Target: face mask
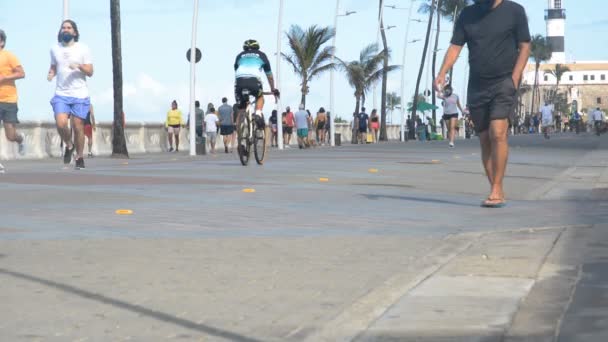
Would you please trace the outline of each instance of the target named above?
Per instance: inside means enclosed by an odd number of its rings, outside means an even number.
[[[69,43],[74,37],[71,33],[65,32],[61,34],[60,39],[65,43]]]
[[[452,90],[445,90],[444,93],[445,96],[447,97],[451,96],[452,92]]]
[[[474,0],[475,4],[480,6],[483,10],[487,11],[491,10],[495,2],[495,0]]]

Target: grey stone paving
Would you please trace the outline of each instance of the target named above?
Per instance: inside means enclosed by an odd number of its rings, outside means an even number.
[[[87,170],[64,169],[59,159],[3,161],[7,173],[0,175],[0,304],[0,341],[154,341],[158,340],[241,341],[554,341],[605,341],[608,330],[606,301],[608,190],[608,141],[603,137],[564,134],[546,142],[536,135],[511,138],[512,150],[506,183],[508,207],[496,211],[478,207],[487,191],[476,140],[458,142],[452,151],[443,142],[347,146],[306,150],[271,151],[265,166],[241,167],[235,154],[191,157],[184,154],[135,155],[128,161],[99,157],[87,160]],[[133,209],[133,216],[115,215],[117,209]],[[244,188],[254,188],[256,193],[243,193]]]

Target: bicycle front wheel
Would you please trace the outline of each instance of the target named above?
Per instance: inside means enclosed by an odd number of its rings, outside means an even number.
[[[237,149],[240,161],[244,167],[248,165],[250,154],[250,149],[249,132],[250,122],[249,118],[244,111],[241,111],[238,117],[237,128]]]
[[[254,136],[253,138],[254,154],[256,161],[261,166],[264,162],[266,150],[266,136],[264,127],[261,127],[254,123]]]

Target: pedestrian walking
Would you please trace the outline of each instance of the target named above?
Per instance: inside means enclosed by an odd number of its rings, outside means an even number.
[[[291,112],[290,107],[286,107],[285,118],[284,134],[284,138],[285,146],[288,148],[291,142],[291,138],[293,133],[293,129],[295,125],[295,119],[294,114],[295,113]]]
[[[25,73],[23,67],[17,57],[12,53],[5,49],[7,38],[6,32],[0,29],[0,120],[3,124],[6,138],[9,142],[14,142],[18,144],[18,151],[20,155],[25,155],[25,138],[23,134],[17,133],[16,126],[19,122],[17,114],[19,109],[17,103],[18,97],[17,90],[15,81],[25,77]],[[4,166],[0,163],[0,174],[5,172]]]
[[[207,137],[207,141],[210,147],[210,153],[215,154],[216,139],[217,139],[218,124],[221,122],[213,107],[209,108],[204,120],[205,132]],[[227,149],[224,150],[227,151]]]
[[[527,17],[524,8],[516,2],[505,0],[475,0],[475,4],[464,8],[456,23],[450,45],[439,73],[435,81],[436,90],[441,92],[445,84],[447,72],[453,67],[464,45],[468,45],[470,70],[468,90],[468,105],[477,132],[479,133],[483,166],[491,188],[488,196],[481,204],[485,207],[503,207],[506,203],[503,183],[509,151],[508,140],[509,119],[513,116],[517,102],[516,92],[520,84],[523,71],[528,61],[530,50],[530,36]]]
[[[369,119],[369,115],[365,113],[366,110],[363,106],[361,113],[359,113],[357,123],[358,121],[358,137],[359,143],[364,144],[368,143],[367,142],[367,136]]]
[[[80,36],[78,28],[75,22],[71,20],[64,20],[58,33],[58,44],[51,48],[51,63],[47,78],[50,83],[57,76],[55,95],[50,102],[54,112],[57,130],[65,145],[64,158],[64,164],[70,164],[75,149],[76,155],[75,169],[85,169],[83,154],[85,138],[84,131],[84,123],[90,108],[90,100],[86,77],[92,77],[94,70],[90,50],[86,45],[79,42]],[[74,133],[74,140],[72,140],[72,129]],[[68,127],[69,120],[72,128]]]
[[[96,125],[93,106],[92,103],[89,108],[89,111],[85,120],[84,133],[87,140],[88,150],[88,157],[91,158],[93,157],[92,149],[93,143],[93,132],[96,131]]]
[[[308,113],[304,110],[305,108],[304,104],[299,104],[299,110],[295,114],[295,123],[297,131],[297,135],[298,145],[300,149],[302,149],[308,146]]]
[[[442,119],[445,123],[447,127],[448,133],[449,147],[452,148],[454,147],[454,142],[457,131],[458,121],[458,115],[459,117],[458,109],[461,113],[465,113],[460,103],[459,98],[456,94],[453,93],[452,85],[447,85],[442,92],[438,92],[438,97],[444,101],[442,102],[443,108],[443,113]]]
[[[546,101],[543,107],[542,106],[540,112],[542,133],[545,139],[550,139],[549,133],[553,124],[553,109],[551,105],[547,102]]]
[[[271,146],[273,147],[278,146],[278,128],[277,124],[278,120],[278,112],[277,110],[273,110],[269,119],[269,121],[271,128]]]
[[[593,119],[596,135],[598,136],[602,133],[603,129],[604,121],[604,115],[602,111],[601,111],[599,107],[597,107],[591,114],[591,115]]]
[[[379,116],[376,109],[373,109],[370,116],[370,121],[369,125],[370,127],[370,131],[372,134],[373,139],[373,143],[377,143],[378,141],[378,134],[380,126],[380,123]]]
[[[175,152],[179,152],[179,139],[180,129],[183,124],[182,112],[178,108],[177,100],[173,100],[171,104],[171,109],[167,113],[167,117],[165,123],[166,128],[168,133],[169,147],[170,145],[169,152],[174,152],[173,144],[173,140],[175,140]]]
[[[322,146],[326,144],[326,132],[325,128],[327,120],[327,117],[325,109],[321,106],[317,113],[316,120],[316,128],[317,134],[319,138],[319,145]]]
[[[220,133],[223,139],[224,149],[225,153],[229,153],[229,146],[231,153],[233,148],[230,144],[232,136],[234,132],[235,123],[233,120],[234,116],[233,111],[233,107],[227,104],[228,100],[225,96],[222,100],[222,105],[218,109],[219,116],[220,122]]]

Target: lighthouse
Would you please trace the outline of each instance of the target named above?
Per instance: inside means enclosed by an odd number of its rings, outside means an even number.
[[[548,0],[548,9],[546,10],[545,17],[547,32],[547,39],[551,47],[552,52],[552,56],[549,63],[556,64],[562,64],[566,63],[565,44],[564,36],[565,34],[565,28],[566,12],[563,5],[565,0]]]

